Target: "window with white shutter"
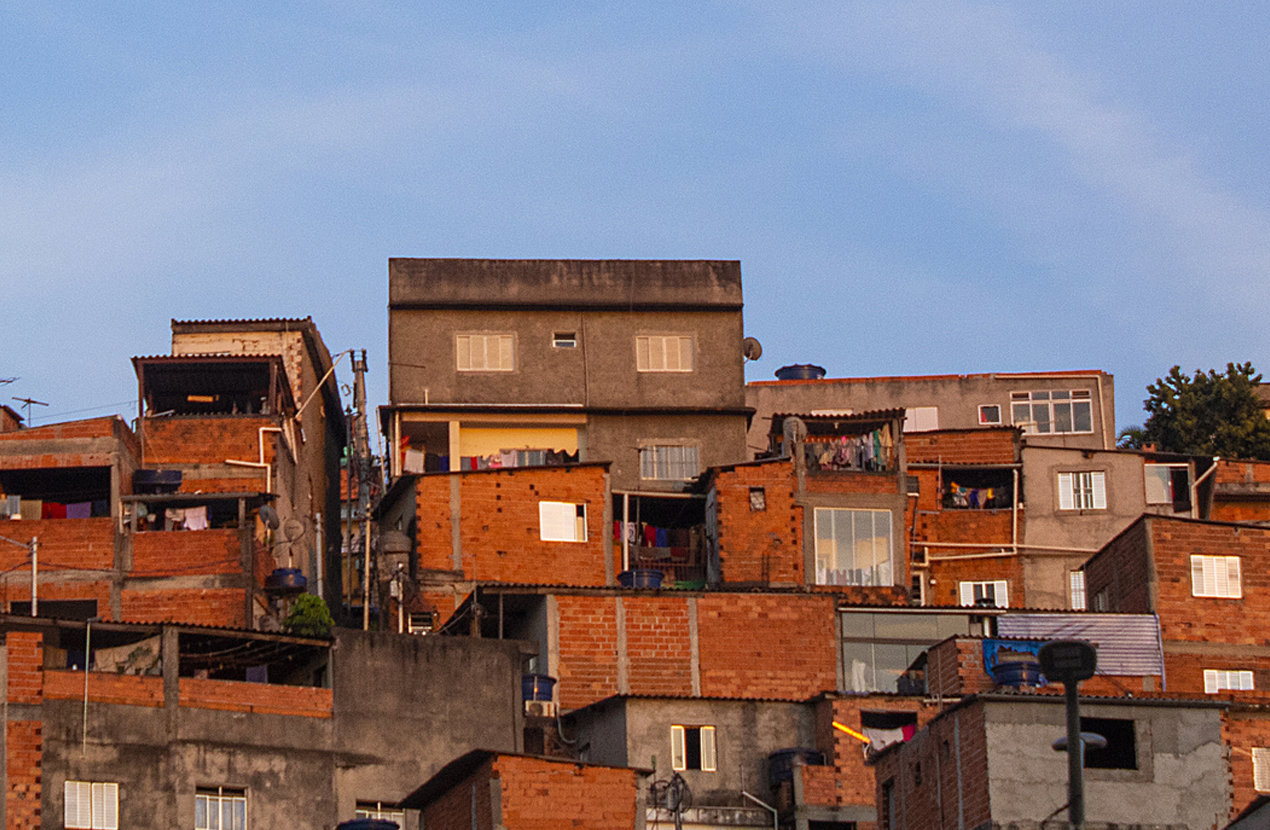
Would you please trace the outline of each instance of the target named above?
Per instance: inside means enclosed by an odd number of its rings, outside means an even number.
[[[466,333],[455,335],[456,369],[461,372],[510,372],[515,370],[515,337],[511,334]]]
[[[84,828],[88,830],[118,830],[118,784],[102,782],[64,781],[64,827],[69,828]]]
[[[693,337],[684,335],[650,335],[635,337],[637,372],[693,372]]]
[[[1085,575],[1083,571],[1078,570],[1069,572],[1069,577],[1071,608],[1074,610],[1086,610]]]
[[[964,606],[989,605],[1004,608],[1009,606],[1007,580],[995,580],[978,582],[964,581],[959,583],[960,604]]]
[[[1240,558],[1236,556],[1191,555],[1192,595],[1198,597],[1231,598],[1237,599],[1242,597],[1241,583]]]
[[[1086,471],[1084,472],[1065,472],[1057,474],[1057,483],[1059,510],[1099,510],[1107,508],[1105,471]]]
[[[539,503],[540,527],[540,539],[544,541],[575,542],[587,542],[586,505],[582,504],[544,501]]]
[[[1253,672],[1246,670],[1203,670],[1205,693],[1214,694],[1223,691],[1249,691],[1254,689]]]
[[[1270,748],[1257,747],[1251,750],[1253,763],[1254,787],[1257,792],[1270,792]]]
[[[714,726],[697,726],[671,725],[671,751],[672,769],[677,771],[696,770],[712,772],[717,770],[717,762],[716,731]]]

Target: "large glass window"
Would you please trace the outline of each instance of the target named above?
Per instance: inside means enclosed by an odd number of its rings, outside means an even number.
[[[1036,434],[1058,434],[1089,433],[1093,432],[1092,419],[1092,399],[1090,390],[1038,390],[1011,393],[1011,411],[1013,423],[1024,428],[1024,432]]]
[[[965,613],[900,613],[845,611],[839,613],[840,658],[842,662],[843,692],[898,692],[907,669],[931,646],[950,636],[983,634],[982,625],[978,617]]]
[[[888,586],[893,584],[892,556],[892,516],[891,511],[835,508],[814,508],[816,585]]]

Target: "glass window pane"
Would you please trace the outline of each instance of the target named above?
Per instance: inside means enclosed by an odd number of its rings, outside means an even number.
[[[1054,391],[1050,393],[1052,399],[1056,401],[1062,400],[1064,401],[1069,400],[1071,396],[1069,392],[1065,391]]]
[[[1028,404],[1024,403],[1022,404],[1014,404],[1012,407],[1012,417],[1013,421],[1016,425],[1020,425],[1030,420],[1029,413],[1030,408]]]
[[[848,612],[840,614],[842,629],[842,636],[848,638],[865,638],[870,639],[875,636],[875,618],[879,615],[869,612]]]
[[[894,639],[936,641],[943,638],[938,635],[938,615],[930,614],[877,614],[876,636],[885,639]]]
[[[1033,391],[1030,394],[1032,401],[1045,401],[1050,399],[1050,391]]]
[[[845,691],[858,692],[867,692],[875,689],[873,666],[873,645],[869,643],[850,643],[844,642],[842,646],[844,683],[846,687]]]
[[[1053,430],[1057,433],[1068,433],[1072,432],[1072,416],[1070,403],[1055,403],[1054,408],[1055,425]]]
[[[875,682],[878,691],[895,693],[898,689],[898,677],[909,667],[908,647],[903,645],[874,644],[874,670]]]
[[[937,638],[941,640],[953,635],[966,635],[971,633],[969,617],[962,615],[944,614],[937,617],[938,623]]]
[[[1076,401],[1072,403],[1073,411],[1073,431],[1078,432],[1092,432],[1092,408],[1089,402]]]
[[[1032,418],[1036,424],[1035,428],[1038,433],[1050,433],[1050,427],[1049,404],[1034,404],[1032,408]]]

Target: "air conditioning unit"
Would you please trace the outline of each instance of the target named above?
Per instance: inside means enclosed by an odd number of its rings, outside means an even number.
[[[556,713],[556,703],[553,701],[546,701],[528,700],[524,702],[525,708],[525,715],[528,717],[555,717]]]

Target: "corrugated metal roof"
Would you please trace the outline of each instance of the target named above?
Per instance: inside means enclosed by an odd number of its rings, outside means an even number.
[[[1082,639],[1095,644],[1098,654],[1098,672],[1102,674],[1136,676],[1163,675],[1163,666],[1159,622],[1155,615],[1136,614],[1064,613],[1008,613],[997,618],[997,634],[1002,637],[1037,640]]]

